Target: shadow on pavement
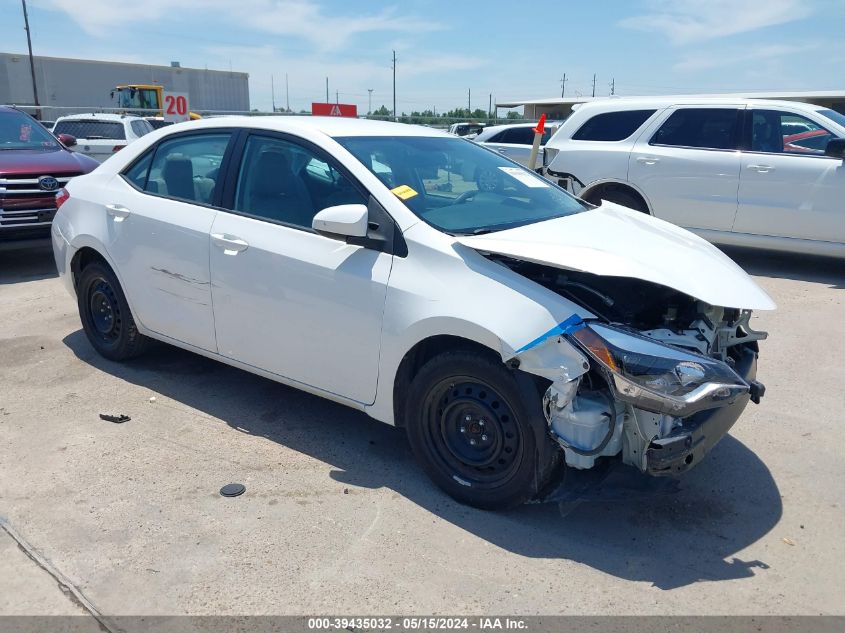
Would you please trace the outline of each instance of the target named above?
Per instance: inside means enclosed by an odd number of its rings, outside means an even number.
[[[445,520],[505,550],[525,557],[572,560],[623,579],[646,582],[665,589],[684,586],[703,580],[716,581],[754,576],[756,568],[767,568],[765,562],[741,559],[740,553],[776,526],[783,512],[779,491],[768,469],[750,449],[732,437],[726,437],[699,467],[687,474],[678,493],[668,496],[618,502],[585,503],[564,517],[556,504],[530,505],[505,513],[483,512],[457,504],[435,487],[415,464],[403,431],[376,421],[359,412],[162,343],[152,347],[146,355],[127,364],[112,363],[96,354],[80,329],[63,340],[79,359],[105,372],[144,387],[226,422],[234,431],[263,437],[334,466],[331,478],[346,485],[372,489],[388,487]]]
[[[751,275],[770,277],[826,284],[835,289],[845,289],[845,260],[833,258],[756,250],[733,247],[720,247],[725,253]]]
[[[0,244],[0,285],[52,278],[58,276],[51,246],[48,240],[46,243],[37,246],[24,248],[10,248],[15,244],[7,245]]]

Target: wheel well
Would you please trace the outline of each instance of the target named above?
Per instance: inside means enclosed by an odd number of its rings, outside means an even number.
[[[404,410],[400,405],[404,400],[404,396],[419,371],[426,362],[443,352],[461,350],[474,351],[484,354],[501,361],[501,356],[488,347],[466,338],[450,335],[438,335],[424,339],[413,346],[404,356],[397,371],[393,387],[393,399],[394,421],[396,426],[405,427]]]
[[[627,185],[613,182],[609,182],[598,185],[590,189],[586,194],[582,194],[580,197],[594,204],[600,203],[602,194],[612,191],[626,194],[635,198],[640,206],[639,210],[650,214],[649,206],[643,196],[635,189]]]
[[[105,265],[111,270],[110,266],[104,257],[97,251],[90,247],[82,247],[74,255],[71,262],[71,270],[73,277],[73,284],[76,289],[79,277],[83,269],[93,262],[99,262]]]

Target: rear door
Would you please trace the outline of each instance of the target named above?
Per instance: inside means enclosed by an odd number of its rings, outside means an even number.
[[[749,108],[745,129],[748,150],[743,152],[738,211],[733,231],[750,234],[808,239],[845,243],[845,209],[841,200],[845,194],[845,169],[841,160],[824,156],[824,149],[828,141],[836,136],[822,125],[804,115],[793,112],[786,107]]]
[[[375,400],[383,310],[393,255],[369,246],[318,234],[311,227],[313,216],[326,207],[342,204],[370,204],[371,229],[385,230],[392,221],[386,214],[380,218],[367,192],[322,150],[296,137],[256,131],[246,136],[240,158],[227,185],[226,206],[231,210],[217,214],[211,232],[211,283],[218,348],[222,355],[297,382],[366,404]]]
[[[742,106],[734,105],[714,106],[677,106],[668,110],[636,142],[629,159],[628,180],[640,188],[649,200],[654,216],[684,227],[727,231],[731,230],[736,215],[741,156],[739,150]]]
[[[109,240],[105,245],[110,256],[116,263],[136,318],[144,327],[159,334],[208,351],[216,351],[209,270],[209,234],[216,214],[215,202],[219,197],[217,180],[232,134],[226,130],[209,130],[201,133],[174,135],[161,142],[133,163],[124,173],[113,178],[97,200],[105,202],[103,212],[109,224]]]

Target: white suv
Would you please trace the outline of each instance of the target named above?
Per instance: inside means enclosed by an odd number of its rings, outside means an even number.
[[[716,243],[845,257],[845,209],[840,201],[845,194],[845,115],[832,110],[797,102],[717,98],[634,98],[601,100],[577,108],[546,146],[545,157],[546,173],[583,198],[597,204],[605,200],[643,211],[694,231]]]
[[[106,113],[92,113],[63,116],[57,119],[52,131],[55,135],[68,134],[77,138],[77,144],[71,149],[89,156],[101,162],[133,141],[154,130],[151,124],[141,117]]]

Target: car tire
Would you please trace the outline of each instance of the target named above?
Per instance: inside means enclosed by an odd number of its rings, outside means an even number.
[[[424,470],[437,485],[459,502],[486,510],[501,510],[519,506],[542,491],[556,472],[560,461],[560,450],[546,434],[539,395],[536,402],[528,402],[513,371],[505,367],[498,358],[473,351],[455,351],[438,355],[423,366],[411,384],[406,405],[407,432],[412,450]],[[543,423],[540,434],[535,431],[538,417]],[[550,442],[551,446],[537,446],[539,442]]]
[[[77,286],[77,299],[79,312],[84,332],[92,345],[101,356],[114,361],[126,360],[137,356],[143,352],[149,340],[139,332],[121,287],[113,271],[102,262],[91,262],[81,272]]]
[[[591,204],[600,205],[603,200],[623,206],[639,212],[648,213],[648,210],[641,200],[634,194],[624,189],[612,187],[614,188],[605,188],[589,196],[588,200]]]

